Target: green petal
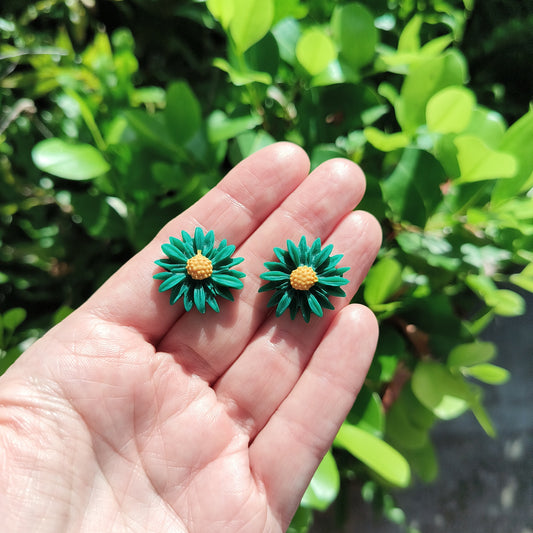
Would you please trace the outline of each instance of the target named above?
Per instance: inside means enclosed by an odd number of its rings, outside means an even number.
[[[202,251],[204,247],[204,235],[203,231],[200,227],[196,227],[195,229],[193,243],[194,241],[194,248],[197,252],[198,250]]]
[[[310,310],[315,314],[322,318],[323,315],[323,311],[321,306],[316,297],[311,293],[309,293],[307,297],[307,301],[309,305]]]
[[[230,290],[226,287],[222,285],[213,285],[213,293],[214,293],[228,300],[233,301],[234,301],[234,298]]]
[[[282,296],[277,306],[276,312],[276,316],[278,316],[278,317],[288,308],[292,301],[292,297],[289,291],[285,291]]]
[[[228,267],[226,268],[231,268],[243,262],[244,260],[244,258],[240,257],[236,257],[231,260],[231,262],[226,265]]]
[[[186,311],[190,311],[192,308],[194,304],[193,295],[192,293],[194,292],[192,288],[193,287],[187,286],[188,290],[184,291],[183,297],[184,301],[184,306]]]
[[[218,313],[220,311],[218,303],[215,298],[211,293],[208,292],[205,294],[206,302],[214,311]]]
[[[290,315],[290,316],[293,321],[296,317],[298,309],[299,306],[293,301],[292,305],[289,307]]]
[[[330,244],[323,249],[321,253],[317,256],[315,264],[318,269],[328,258],[333,249],[333,245],[331,244]]]
[[[216,283],[228,287],[239,289],[243,289],[243,282],[238,279],[232,276],[225,274],[212,274],[211,279]]]
[[[171,305],[174,305],[185,293],[188,289],[188,285],[185,281],[182,285],[174,287],[171,292],[170,301]]]
[[[169,239],[171,244],[177,248],[184,253],[187,253],[186,247],[184,243],[180,240],[178,238],[171,236]]]
[[[211,230],[206,233],[204,240],[204,244],[202,252],[206,257],[213,249],[215,237],[214,232]]]
[[[194,302],[198,310],[203,314],[205,313],[205,301],[206,303],[205,292],[203,287],[201,284],[197,284],[194,288]]]
[[[287,252],[281,248],[277,247],[274,247],[273,249],[274,253],[281,263],[286,263],[287,257]]]
[[[230,245],[228,246],[224,246],[223,248],[219,246],[212,260],[214,264],[215,263],[221,262],[224,260],[228,258],[233,254],[235,250],[235,246],[234,245]]]
[[[187,232],[183,231],[181,232],[182,238],[182,240],[185,246],[186,250],[190,256],[191,257],[195,255],[196,255],[197,251],[194,246],[194,243],[192,238]]]
[[[165,280],[172,276],[173,276],[172,272],[166,271],[164,272],[159,272],[153,275],[153,278],[157,280]]]
[[[300,306],[302,315],[304,319],[305,322],[308,323],[310,319],[310,310],[308,305],[306,300],[306,302],[302,302]]]
[[[333,303],[332,305],[328,298],[325,289],[321,289],[316,286],[312,288],[312,292],[318,301],[320,305],[324,308],[333,310],[334,308]]]
[[[339,287],[335,286],[326,286],[328,287],[324,287],[324,288],[330,296],[345,297],[346,295],[345,291]]]
[[[305,236],[302,236],[299,243],[299,250],[300,262],[303,264],[308,264],[309,260],[309,248],[307,244]]]
[[[176,261],[181,262],[185,262],[186,264],[187,258],[182,252],[174,246],[170,244],[166,243],[161,246],[162,251],[170,258]]]
[[[287,250],[294,265],[295,266],[299,266],[301,261],[300,254],[298,248],[292,241],[288,240],[287,241]]]
[[[289,273],[291,271],[284,263],[269,261],[270,262],[265,262],[264,265],[268,270],[275,271],[280,271]]]
[[[259,288],[258,291],[259,293],[264,292],[272,290],[276,290],[281,287],[279,282],[269,282]]]
[[[274,271],[268,271],[261,274],[260,278],[267,281],[284,281],[290,279],[290,275],[286,272]]]
[[[176,274],[164,281],[159,287],[159,292],[163,292],[176,286],[184,280],[186,276],[183,274]]]
[[[318,276],[318,283],[328,286],[340,286],[345,285],[349,283],[349,280],[339,276]]]

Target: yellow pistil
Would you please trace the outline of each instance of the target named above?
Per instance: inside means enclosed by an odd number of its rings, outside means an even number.
[[[212,275],[213,269],[212,264],[210,259],[202,255],[202,251],[198,250],[196,255],[188,260],[186,266],[187,274],[195,280],[203,280],[210,277]]]
[[[307,266],[300,266],[291,272],[290,279],[290,283],[293,289],[298,290],[308,290],[318,281],[318,277],[315,271],[311,267]]]

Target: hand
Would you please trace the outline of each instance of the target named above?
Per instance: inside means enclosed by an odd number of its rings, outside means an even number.
[[[153,241],[115,274],[87,302],[27,350],[0,380],[0,510],[4,531],[61,532],[76,531],[205,532],[278,532],[286,529],[315,470],[349,410],[366,375],[377,340],[377,323],[367,307],[348,305],[380,248],[380,226],[368,213],[352,211],[364,193],[364,178],[359,168],[348,160],[329,160],[308,175],[308,159],[300,148],[284,142],[264,149],[246,159],[200,201],[164,227]],[[245,272],[244,289],[235,293],[235,302],[220,301],[221,313],[184,312],[182,303],[170,307],[168,293],[159,293],[154,260],[162,257],[160,246],[182,230],[192,233],[196,226],[214,230],[217,240],[226,239],[246,261],[237,268]],[[332,298],[336,308],[306,325],[300,316],[292,322],[287,313],[278,318],[265,306],[271,294],[257,293],[264,262],[273,258],[273,246],[285,247],[286,239],[299,240],[301,235],[335,244],[334,253],[344,253],[340,266],[350,266],[345,299]]]

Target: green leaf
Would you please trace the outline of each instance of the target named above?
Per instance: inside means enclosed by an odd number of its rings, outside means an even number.
[[[220,23],[226,31],[234,15],[235,11],[236,4],[235,0],[207,0],[206,4],[208,9],[211,13]]]
[[[265,36],[271,26],[274,19],[274,4],[273,0],[233,0],[234,6],[233,11],[233,15],[229,23],[229,30],[232,37],[238,54],[242,54],[255,43]]]
[[[207,118],[207,127],[209,142],[216,143],[230,139],[246,131],[251,130],[256,126],[262,123],[262,118],[258,115],[246,115],[241,117],[231,118],[226,115],[223,111],[216,110]]]
[[[493,359],[496,355],[496,346],[490,342],[474,342],[472,343],[460,344],[452,349],[447,360],[447,366],[451,368],[468,367],[482,363],[485,363]]]
[[[490,149],[481,139],[470,135],[461,135],[454,140],[454,143],[457,148],[457,158],[461,174],[455,183],[473,182],[490,179],[511,178],[517,173],[517,163],[515,157],[507,153]]]
[[[366,302],[371,308],[388,300],[402,285],[402,276],[401,278],[402,266],[398,261],[392,258],[386,257],[377,262],[369,271],[365,280],[364,291],[364,297]]]
[[[387,482],[399,487],[407,487],[410,482],[410,470],[409,465],[403,456],[396,450],[384,441],[357,427],[349,424],[345,422],[341,427],[334,441],[334,446],[342,448],[346,450],[373,470]]]
[[[233,85],[238,86],[243,86],[255,82],[270,85],[272,82],[272,78],[269,73],[250,70],[241,71],[232,66],[229,62],[222,58],[215,58],[212,65],[227,73]]]
[[[470,122],[475,103],[475,96],[473,92],[463,87],[454,86],[443,89],[431,97],[427,104],[426,111],[426,120],[428,128],[432,131],[440,133],[458,133],[464,130]]]
[[[379,150],[385,152],[393,151],[407,146],[410,141],[410,137],[403,132],[399,132],[390,134],[384,132],[374,127],[366,127],[364,130],[364,134],[369,143]]]
[[[416,367],[412,377],[412,390],[418,400],[438,417],[444,420],[454,419],[464,413],[470,406],[472,399],[472,393],[468,385],[462,377],[452,374],[446,367],[439,363],[435,362],[420,362]]]
[[[187,83],[183,81],[171,83],[167,90],[167,98],[166,107],[164,113],[167,129],[175,142],[179,145],[185,144],[199,129],[201,122],[201,108],[199,102]]]
[[[300,64],[313,76],[318,74],[324,70],[330,62],[334,60],[336,56],[335,46],[329,37],[319,27],[311,27],[302,34],[296,45],[296,56]]]
[[[372,14],[366,7],[359,3],[349,3],[344,5],[335,7],[331,19],[331,29],[333,37],[339,48],[341,57],[353,68],[357,70],[371,62],[374,58],[376,45],[378,41],[378,31],[374,24],[374,18]]]
[[[488,384],[495,385],[504,384],[510,379],[510,375],[509,371],[501,367],[488,363],[481,364],[475,365],[462,369],[462,374],[473,377]]]
[[[312,479],[307,489],[302,498],[301,505],[322,511],[326,510],[335,499],[338,494],[340,486],[340,475],[332,453],[328,451],[321,462]]]
[[[40,142],[32,149],[32,158],[35,165],[41,170],[61,178],[78,181],[92,179],[109,171],[110,167],[101,152],[91,145],[79,143],[74,144],[68,143],[58,138],[50,138]]]
[[[509,280],[514,284],[530,292],[533,292],[533,263],[529,263],[520,273],[511,275]]]
[[[301,506],[299,506],[296,512],[291,521],[286,533],[307,533],[309,530],[313,522],[313,513],[311,509]]]
[[[5,312],[2,316],[2,320],[4,328],[7,332],[11,334],[26,318],[27,314],[26,310],[22,308],[12,308]]]
[[[471,119],[469,124],[463,133],[477,137],[487,144],[490,148],[495,149],[500,146],[506,130],[506,125],[502,116],[496,112],[476,105],[472,113]]]
[[[525,302],[522,296],[515,292],[505,289],[500,289],[485,295],[485,301],[493,310],[498,315],[511,317],[523,315],[525,312]]]
[[[424,227],[428,218],[440,203],[442,198],[440,184],[447,179],[441,164],[429,153],[424,150],[406,147],[398,164],[389,178],[382,183],[383,197],[390,207],[397,218],[403,221],[407,221],[420,227]]]
[[[432,96],[446,87],[464,84],[466,77],[466,65],[464,57],[457,50],[450,50],[439,56],[422,61],[413,65],[405,79],[401,89],[400,95],[395,102],[396,117],[403,131],[412,136],[418,126],[425,124],[427,103]]]
[[[531,148],[531,139],[533,139],[533,107],[525,115],[518,120],[508,129],[503,138],[499,149],[503,152],[510,154],[516,159],[518,167],[513,178],[509,180],[498,182],[495,187],[492,196],[492,202],[499,203],[506,199],[513,197],[521,191],[533,174],[533,151]]]
[[[383,406],[379,394],[371,391],[371,389],[364,384],[357,396],[357,398],[347,418],[347,422],[377,437],[382,438],[384,433],[385,423],[385,418]]]
[[[299,0],[274,0],[275,12],[274,20],[273,21],[273,25],[280,21],[289,17],[296,19],[300,19],[306,16],[309,10],[307,6],[301,4]]]

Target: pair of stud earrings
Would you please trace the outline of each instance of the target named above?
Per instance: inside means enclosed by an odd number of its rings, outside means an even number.
[[[157,273],[152,277],[162,281],[159,287],[160,293],[170,289],[170,303],[174,304],[183,297],[185,311],[189,311],[195,306],[200,313],[205,313],[207,305],[219,313],[218,297],[233,301],[234,299],[230,289],[243,289],[242,279],[246,274],[233,268],[245,259],[231,257],[236,248],[223,239],[216,248],[214,231],[203,232],[202,228],[196,228],[193,236],[182,230],[182,240],[170,236],[170,242],[162,245],[162,251],[167,257],[154,262],[165,270]],[[258,291],[275,291],[266,306],[275,308],[278,317],[288,309],[293,320],[300,311],[306,323],[310,320],[311,312],[319,316],[323,316],[323,308],[335,309],[329,300],[329,296],[347,296],[340,287],[349,281],[342,276],[350,267],[335,267],[343,255],[331,255],[333,244],[322,248],[321,241],[317,238],[309,247],[303,235],[298,245],[288,239],[286,250],[275,247],[273,251],[278,260],[265,262],[266,271],[259,277],[267,282]]]

